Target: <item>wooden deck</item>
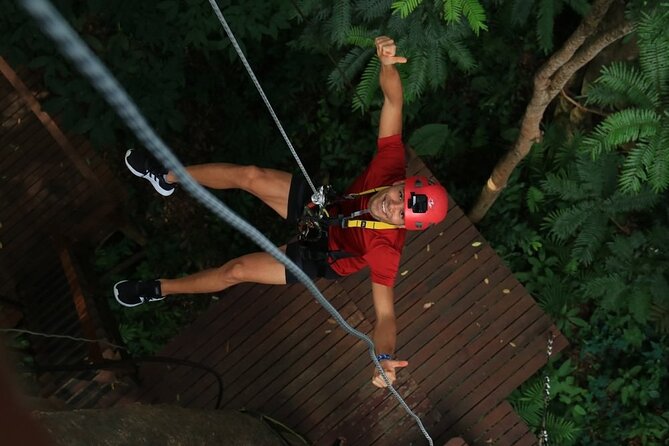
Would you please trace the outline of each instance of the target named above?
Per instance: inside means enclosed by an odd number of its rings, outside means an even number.
[[[66,133],[58,125],[55,118],[44,112],[39,101],[49,94],[41,87],[41,76],[25,69],[14,69],[0,56],[0,198],[0,297],[16,304],[23,316],[21,328],[35,331],[96,338],[104,336],[92,326],[91,304],[85,300],[83,291],[72,281],[75,274],[70,248],[78,241],[94,245],[120,225],[119,211],[125,192],[100,154],[82,137]],[[99,350],[93,351],[86,345],[40,337],[30,337],[30,345],[36,361],[42,364],[74,362],[100,355]],[[39,385],[44,397],[51,396],[66,378],[62,375],[41,375]]]
[[[452,200],[448,218],[438,227],[409,236],[395,290],[398,327],[398,357],[411,363],[398,374],[397,390],[423,420],[437,446],[460,436],[470,445],[536,445],[537,440],[504,399],[546,362],[546,343],[551,331],[557,334],[554,353],[566,347],[565,339]],[[222,407],[253,409],[277,419],[308,437],[313,444],[332,446],[338,438],[345,438],[348,445],[394,445],[427,444],[417,427],[389,393],[371,385],[372,364],[365,345],[341,330],[301,284],[288,286],[238,286],[221,295],[220,301],[166,346],[160,354],[195,361],[211,366],[222,374],[225,385]],[[147,366],[141,369],[142,385],[137,394],[124,398],[153,403],[174,403],[189,407],[214,408],[218,390],[215,380],[202,372],[180,366]],[[363,272],[336,282],[318,280],[317,285],[348,322],[362,332],[371,334],[374,317],[367,274]],[[431,175],[420,160],[412,160],[408,172]]]
[[[399,373],[397,388],[412,408],[420,415],[438,446],[458,436],[471,445],[536,445],[536,439],[503,399],[544,364],[548,333],[556,329],[453,202],[447,219],[439,227],[409,236],[396,288],[396,308],[398,320],[398,356],[411,364]],[[223,407],[254,409],[276,418],[307,436],[314,444],[331,446],[337,438],[346,438],[348,445],[426,444],[419,431],[389,393],[371,386],[372,365],[365,345],[343,332],[301,285],[273,287],[239,286],[221,295],[220,300],[164,348],[162,355],[188,359],[210,365],[222,374],[225,384]],[[40,91],[32,88],[37,78],[23,71],[18,76],[1,60],[0,90],[2,170],[0,214],[1,232],[0,295],[25,305],[27,328],[83,336],[81,316],[65,259],[69,253],[56,239],[92,241],[119,226],[112,217],[122,191],[104,162],[82,138],[64,134],[39,105]],[[122,401],[170,402],[190,407],[213,408],[218,390],[213,377],[186,367],[148,366],[141,369],[142,385],[136,392],[127,393]],[[361,273],[337,282],[318,281],[325,295],[354,327],[371,334],[374,318],[367,274]],[[34,339],[34,346],[41,361],[60,362],[79,360],[90,353],[85,346],[72,346],[50,340]],[[116,393],[96,403],[88,377],[66,387],[71,407],[103,407],[117,401]],[[421,162],[414,158],[408,171],[429,174]],[[559,333],[553,351],[561,351],[567,343]],[[50,384],[53,393],[59,386]]]

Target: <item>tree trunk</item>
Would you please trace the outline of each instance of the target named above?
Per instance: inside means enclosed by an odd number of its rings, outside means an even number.
[[[284,444],[272,430],[260,421],[248,415],[236,411],[187,409],[174,406],[161,405],[157,406],[134,404],[108,409],[91,409],[51,412],[37,412],[33,413],[41,425],[45,427],[54,440],[56,445],[69,446],[194,446],[218,446],[222,445],[231,446],[280,446]]]
[[[563,88],[569,79],[582,67],[609,45],[632,31],[632,24],[625,21],[614,23],[607,27],[599,26],[615,0],[596,0],[579,26],[559,50],[551,56],[535,75],[533,94],[521,122],[519,135],[511,150],[506,153],[494,168],[477,201],[469,212],[468,216],[472,222],[477,223],[481,220],[498,197],[516,166],[526,157],[534,143],[541,140],[540,124],[547,107]]]

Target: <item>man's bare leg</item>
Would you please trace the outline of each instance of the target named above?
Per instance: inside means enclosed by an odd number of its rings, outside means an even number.
[[[278,170],[261,168],[256,166],[246,166],[224,163],[211,163],[199,165],[190,166],[185,169],[201,185],[214,189],[242,189],[254,195],[284,218],[287,218],[287,208],[292,174]],[[171,183],[179,182],[176,176],[171,170],[166,177],[167,181]]]
[[[269,254],[263,252],[259,252],[242,256],[227,262],[223,266],[202,271],[177,279],[160,279],[162,296],[173,294],[209,293],[221,291],[239,283],[249,282],[276,285],[286,284],[285,266]],[[285,253],[285,245],[280,248]]]

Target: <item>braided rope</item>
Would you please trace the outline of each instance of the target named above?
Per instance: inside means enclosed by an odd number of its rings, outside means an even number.
[[[252,81],[264,102],[269,112],[276,124],[280,132],[302,172],[310,187],[315,196],[317,191],[291,142],[286,133],[280,121],[272,107],[263,90],[252,69],[238,43],[233,33],[223,15],[215,0],[209,0],[210,3],[217,17],[248,73]]]
[[[419,417],[415,414],[391,384],[376,356],[374,343],[369,337],[353,328],[326,299],[310,278],[279,249],[257,229],[236,214],[210,192],[205,189],[192,178],[178,159],[149,125],[134,103],[109,71],[89,49],[47,0],[20,0],[20,4],[38,23],[42,29],[56,44],[61,53],[69,59],[81,73],[100,93],[137,137],[164,166],[172,170],[180,179],[182,187],[196,199],[229,224],[244,234],[261,248],[283,264],[314,296],[346,332],[367,343],[370,356],[388,388],[405,410],[415,421],[430,445],[433,446],[433,442]]]

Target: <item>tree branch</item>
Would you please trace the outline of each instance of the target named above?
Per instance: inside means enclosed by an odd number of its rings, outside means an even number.
[[[588,43],[578,50],[571,59],[562,66],[555,74],[551,82],[550,93],[553,97],[562,89],[566,83],[573,75],[577,71],[590,61],[609,45],[633,31],[634,27],[632,23],[625,21],[612,28],[596,36]]]
[[[593,34],[608,11],[611,5],[616,0],[596,0],[591,7],[589,11],[575,31],[571,35],[559,50],[555,52],[537,72],[537,77],[544,78],[549,78],[572,58],[577,50],[583,45],[587,38]]]
[[[587,108],[572,98],[562,89],[560,92],[565,99],[576,107],[588,113],[596,114],[605,117],[609,115],[605,113],[597,110]]]

